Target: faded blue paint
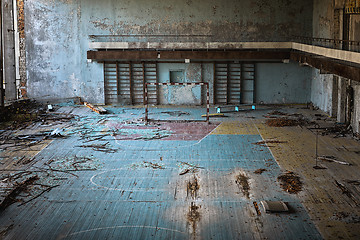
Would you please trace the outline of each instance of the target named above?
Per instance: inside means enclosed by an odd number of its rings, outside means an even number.
[[[159,91],[160,101],[161,104],[171,104],[175,105],[184,104],[201,104],[201,96],[202,98],[201,90],[201,86],[161,86]],[[187,83],[197,82],[201,82],[201,64],[197,63],[191,63],[187,64],[183,63],[158,63],[159,79],[159,83],[170,83],[170,71],[184,71],[184,82]]]
[[[28,90],[29,97],[38,98],[65,98],[77,96],[94,103],[104,103],[104,80],[102,64],[96,63],[87,63],[86,56],[90,39],[88,35],[126,34],[190,35],[199,34],[208,36],[191,39],[183,38],[135,38],[126,40],[143,41],[245,41],[282,41],[294,36],[312,35],[312,0],[297,1],[293,0],[259,1],[248,0],[244,1],[228,0],[223,1],[213,0],[188,1],[184,2],[175,0],[163,1],[155,1],[139,0],[135,1],[115,0],[81,0],[77,1],[67,0],[52,1],[44,0],[26,0],[25,5],[25,19]]]
[[[312,70],[308,67],[301,67],[297,64],[292,62],[288,64],[276,63],[271,64],[259,63],[256,66],[257,70],[256,79],[256,102],[259,103],[272,104],[295,103],[306,103],[310,101]]]

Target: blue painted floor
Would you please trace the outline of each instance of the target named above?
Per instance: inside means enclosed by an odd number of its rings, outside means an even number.
[[[105,116],[90,115],[86,118],[80,118],[77,126],[67,130],[68,138],[54,140],[51,144],[36,156],[37,162],[31,169],[53,169],[62,171],[49,171],[39,181],[43,184],[59,184],[55,188],[26,204],[15,203],[0,214],[0,226],[3,228],[11,226],[3,237],[5,239],[322,239],[296,195],[289,194],[281,190],[277,178],[281,171],[268,148],[253,144],[263,139],[258,135],[209,135],[198,141],[130,140],[116,140],[111,134],[111,129],[105,129],[101,122]],[[283,213],[271,214],[265,213],[260,204],[262,200],[285,201],[291,209],[292,213]],[[246,197],[235,180],[240,173],[245,174],[249,179],[249,198]],[[196,178],[198,182],[198,189],[194,197],[189,193],[188,184]],[[126,117],[112,116],[113,120],[123,121],[131,119],[132,115]],[[83,145],[102,145],[106,144],[105,149],[87,147]],[[261,215],[257,214],[253,202],[259,203]],[[126,110],[139,116],[142,109]],[[262,168],[268,170],[260,174],[254,174],[255,170]],[[92,140],[97,136],[106,135],[98,140]],[[87,158],[87,162],[81,162],[82,158]],[[181,176],[187,168],[189,171]]]

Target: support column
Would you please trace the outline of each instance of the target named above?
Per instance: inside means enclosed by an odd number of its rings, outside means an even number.
[[[338,98],[339,92],[338,94],[339,80],[340,76],[333,75],[332,92],[332,104],[331,113],[331,117],[337,117],[338,107]]]
[[[3,59],[2,57],[3,63],[3,74],[5,85],[5,97],[7,101],[12,100],[16,100],[17,98],[16,78],[15,65],[15,52],[14,29],[14,23],[13,4],[13,0],[2,0],[1,12],[2,20],[2,45]]]
[[[338,99],[337,118],[337,122],[344,123],[346,122],[346,108],[347,98],[346,94],[347,84],[347,79],[343,78],[340,78],[338,82]]]

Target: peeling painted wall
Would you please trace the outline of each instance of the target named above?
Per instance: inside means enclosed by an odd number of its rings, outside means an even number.
[[[27,81],[28,97],[47,99],[65,98],[77,96],[94,103],[104,103],[104,81],[102,65],[96,62],[88,63],[86,57],[90,35],[124,34],[191,35],[207,35],[195,39],[199,41],[282,41],[294,36],[311,36],[312,32],[313,0],[296,1],[292,0],[259,1],[251,0],[240,1],[232,0],[220,0],[179,1],[115,0],[26,0],[25,5],[25,18]],[[135,41],[151,40],[166,41],[167,37],[146,39],[137,37]],[[197,99],[199,94],[194,90]]]
[[[200,105],[202,101],[202,86],[159,86],[159,100],[160,104],[173,104],[179,105],[183,104],[192,105]],[[164,83],[170,82],[170,71],[184,71],[184,82],[194,83],[197,82],[201,82],[202,76],[201,77],[202,69],[201,71],[202,65],[199,63],[191,63],[187,64],[183,63],[158,63],[159,78],[159,82]],[[203,87],[204,91],[206,91]]]
[[[332,95],[333,89],[333,80],[334,76],[331,74],[320,74],[320,70],[314,69],[313,74],[313,78],[311,84],[311,101],[314,105],[318,107],[323,111],[329,114],[334,114],[332,113],[333,93]]]
[[[308,67],[301,67],[296,63],[290,62],[289,64],[275,63],[270,64],[264,63],[258,63],[256,66],[257,71],[256,78],[256,102],[259,103],[272,104],[295,103],[306,103],[310,101],[311,77],[312,69]]]

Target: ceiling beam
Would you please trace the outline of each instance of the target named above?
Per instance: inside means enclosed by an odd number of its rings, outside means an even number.
[[[173,51],[169,50],[165,51],[152,51],[130,50],[118,51],[120,50],[111,50],[107,51],[87,51],[87,59],[90,59],[98,61],[107,60],[173,60],[184,59],[199,60],[203,59],[210,60],[223,60],[227,59],[250,60],[276,60],[289,59],[290,55],[290,51],[224,51]]]

